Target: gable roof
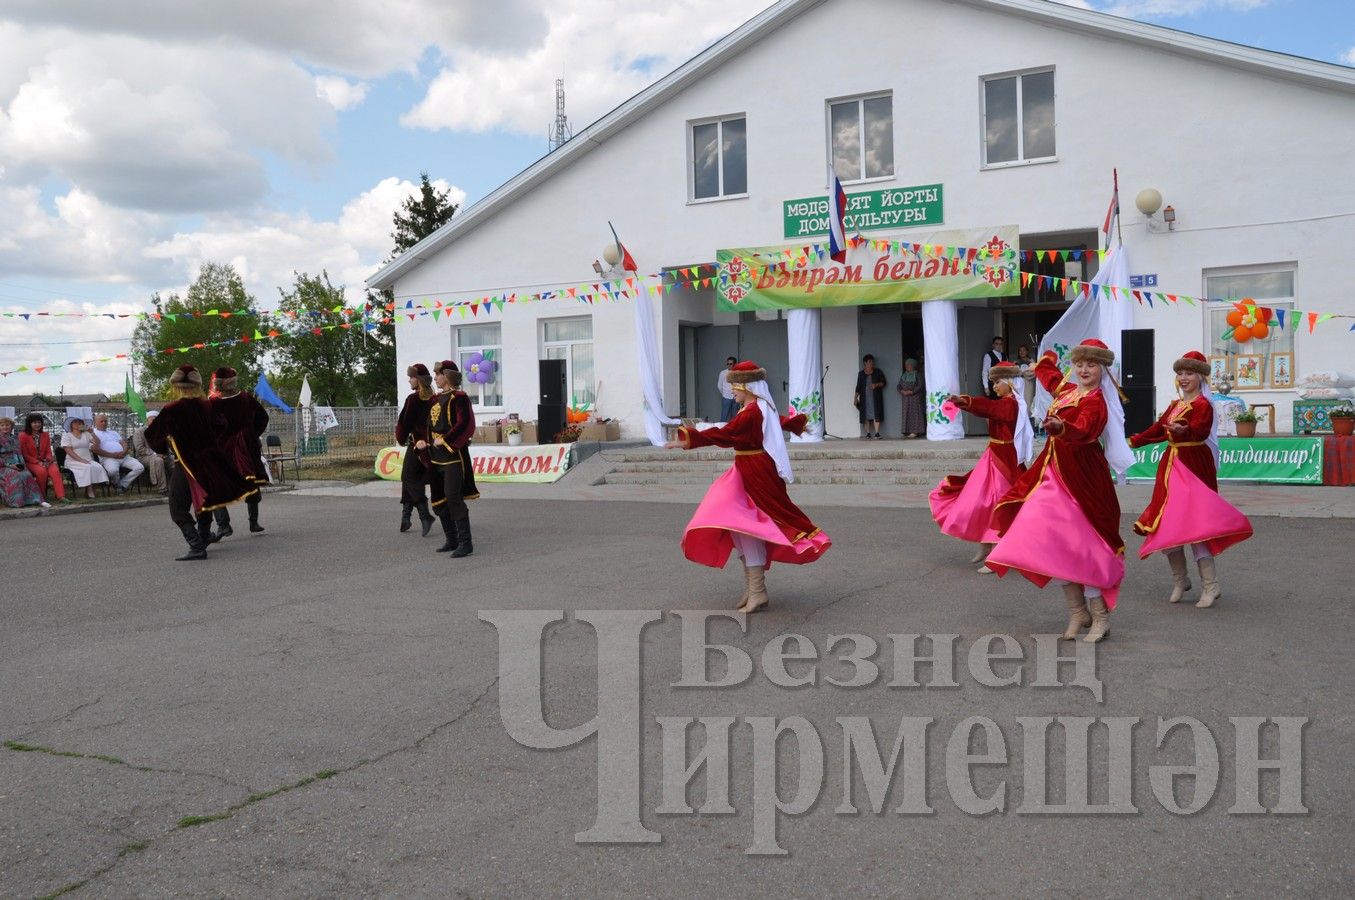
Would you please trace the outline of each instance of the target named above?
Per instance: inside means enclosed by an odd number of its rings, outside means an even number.
[[[373,291],[391,288],[399,279],[536,186],[602,145],[602,143],[714,70],[751,43],[758,42],[806,12],[831,0],[780,0],[663,77],[578,132],[566,144],[527,167],[376,272],[366,283]],[[1355,68],[1242,45],[1067,5],[1056,0],[949,0],[968,6],[1017,16],[1049,26],[1124,41],[1321,88],[1355,94]]]

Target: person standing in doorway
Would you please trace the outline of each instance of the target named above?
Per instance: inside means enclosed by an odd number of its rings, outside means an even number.
[[[912,438],[924,435],[926,431],[925,406],[925,392],[922,374],[915,359],[911,357],[905,360],[903,373],[897,385],[897,389],[902,399],[902,415],[901,432],[905,437]]]
[[[718,389],[722,398],[721,413],[721,421],[726,423],[731,421],[740,409],[735,397],[734,391],[730,384],[728,378],[729,373],[737,363],[736,357],[731,356],[726,358],[726,368],[720,371],[717,380]]]
[[[991,399],[998,399],[993,389],[988,370],[995,364],[1006,361],[1005,348],[1005,340],[1000,336],[995,336],[991,343],[990,350],[985,352],[982,362],[981,381],[981,386],[987,396]]]
[[[859,410],[860,421],[865,427],[865,439],[880,439],[880,427],[883,419],[884,391],[887,380],[884,373],[875,367],[875,358],[870,353],[863,356],[863,368],[858,374],[854,400],[854,404]]]

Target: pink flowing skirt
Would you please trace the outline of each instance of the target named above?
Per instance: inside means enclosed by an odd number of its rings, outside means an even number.
[[[983,541],[989,532],[989,523],[993,509],[997,502],[1011,487],[1011,482],[994,459],[991,449],[985,450],[959,492],[942,492],[948,481],[944,480],[929,494],[929,503],[933,517],[942,532],[965,541],[976,542]]]
[[[1173,461],[1167,477],[1167,491],[1157,529],[1146,538],[1139,551],[1141,560],[1155,552],[1163,551],[1203,542],[1214,556],[1227,548],[1252,536],[1253,530],[1247,517],[1203,482],[1177,457]]]
[[[769,567],[772,562],[804,564],[817,560],[831,545],[831,540],[821,529],[804,536],[789,535],[759,508],[745,490],[743,479],[736,468],[731,468],[713,482],[685,529],[682,541],[683,554],[691,561],[716,568],[723,568],[733,550],[732,532],[763,540],[767,546]]]
[[[1111,548],[1092,525],[1059,476],[1057,466],[1051,465],[1046,470],[1047,474],[1024,503],[1011,525],[987,557],[986,564],[1000,576],[1013,569],[1041,588],[1054,579],[1099,588],[1109,609],[1114,609],[1125,570],[1123,557]]]

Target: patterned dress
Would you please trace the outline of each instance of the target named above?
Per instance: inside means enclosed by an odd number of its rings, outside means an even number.
[[[18,507],[38,504],[42,501],[37,482],[32,473],[28,471],[19,448],[18,436],[12,432],[8,434],[0,434],[0,502],[9,507]]]

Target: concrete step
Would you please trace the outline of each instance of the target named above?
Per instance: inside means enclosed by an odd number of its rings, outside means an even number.
[[[983,451],[986,444],[936,447],[891,448],[887,444],[874,446],[869,450],[809,450],[791,447],[788,454],[795,464],[823,461],[832,463],[863,460],[977,460]],[[704,448],[687,452],[642,450],[626,451],[608,456],[615,463],[638,463],[680,460],[729,460],[733,452],[720,448]]]
[[[948,472],[932,473],[918,471],[898,472],[866,472],[860,473],[804,472],[796,471],[795,484],[814,485],[842,484],[865,485],[935,485]],[[709,485],[719,473],[706,474],[690,472],[612,472],[603,477],[601,483],[632,485]]]

